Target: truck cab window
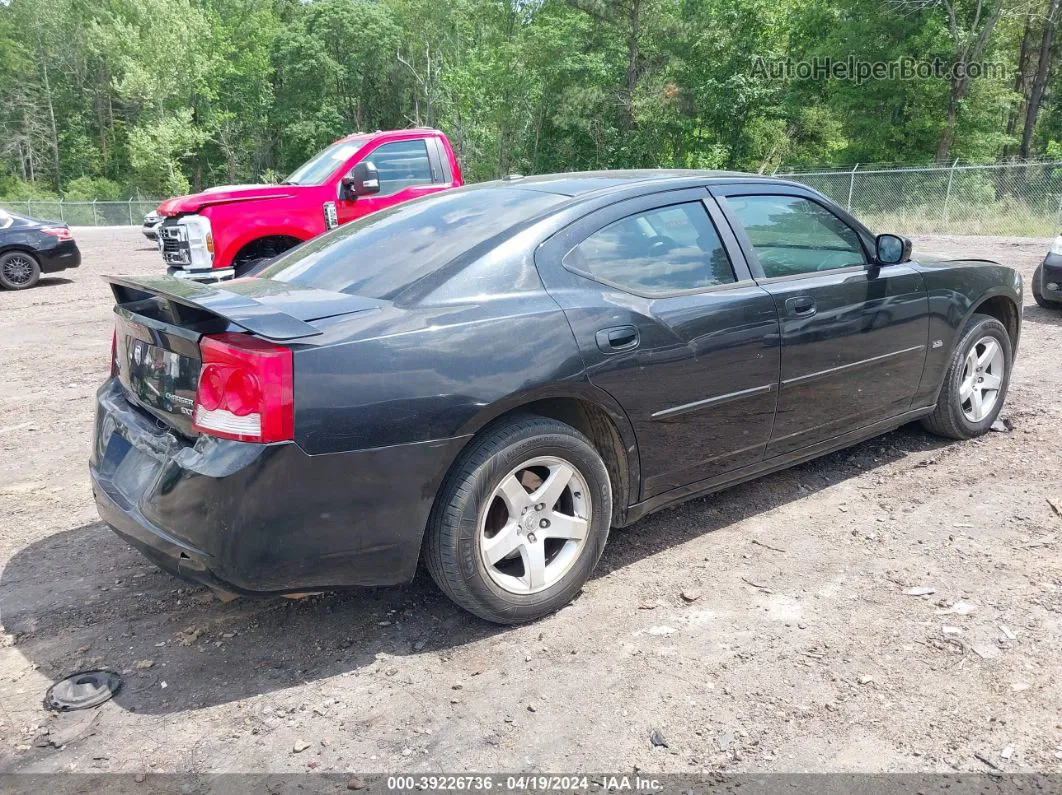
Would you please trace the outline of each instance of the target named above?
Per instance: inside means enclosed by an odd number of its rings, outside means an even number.
[[[368,154],[366,158],[375,165],[379,173],[381,189],[378,196],[392,195],[410,186],[432,184],[432,171],[424,139],[413,140],[393,142],[381,145]]]

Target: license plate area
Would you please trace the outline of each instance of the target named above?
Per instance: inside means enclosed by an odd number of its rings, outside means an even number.
[[[157,477],[161,464],[157,459],[140,450],[134,445],[120,432],[113,432],[107,441],[103,458],[100,465],[100,474],[106,480],[108,494],[127,509],[138,504],[140,497]]]
[[[134,318],[119,318],[116,328],[119,366],[119,380],[129,400],[145,409],[165,425],[176,429],[187,435],[193,435],[192,418],[201,362],[197,343],[188,338],[197,336],[170,333]]]

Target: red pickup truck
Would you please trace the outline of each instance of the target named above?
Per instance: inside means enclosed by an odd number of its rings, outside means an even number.
[[[325,231],[365,215],[417,197],[463,184],[460,168],[447,138],[441,131],[422,128],[352,135],[337,141],[309,160],[278,185],[221,186],[201,193],[169,199],[161,204],[158,211],[164,219],[157,232],[158,245],[171,275],[203,281],[213,281],[241,276],[255,265]]]

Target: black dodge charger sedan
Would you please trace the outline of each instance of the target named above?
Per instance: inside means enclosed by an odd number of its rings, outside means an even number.
[[[569,603],[592,572],[612,528],[625,526],[660,508],[819,456],[918,419],[939,435],[961,440],[985,433],[1004,403],[1020,331],[1023,284],[1015,270],[989,261],[912,258],[909,240],[873,233],[825,197],[799,184],[737,173],[633,171],[514,178],[441,193],[369,215],[281,255],[250,277],[211,286],[174,279],[110,278],[115,298],[116,331],[111,376],[100,389],[90,467],[99,514],[117,533],[166,569],[231,594],[293,593],[409,581],[422,558],[441,589],[460,605],[491,622],[533,621]]]
[[[42,221],[13,214],[0,209],[0,287],[11,290],[25,289],[36,285],[43,273],[52,273],[66,269],[79,267],[81,260],[80,252],[67,225],[63,223]]]

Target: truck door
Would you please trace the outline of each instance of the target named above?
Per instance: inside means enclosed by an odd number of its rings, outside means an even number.
[[[359,153],[355,162],[369,160],[376,166],[380,179],[380,193],[349,200],[343,198],[341,182],[337,182],[336,214],[338,223],[343,224],[366,215],[427,194],[451,187],[453,181],[448,169],[442,167],[435,139],[421,138],[386,142]],[[349,174],[355,163],[351,162],[343,176]]]

